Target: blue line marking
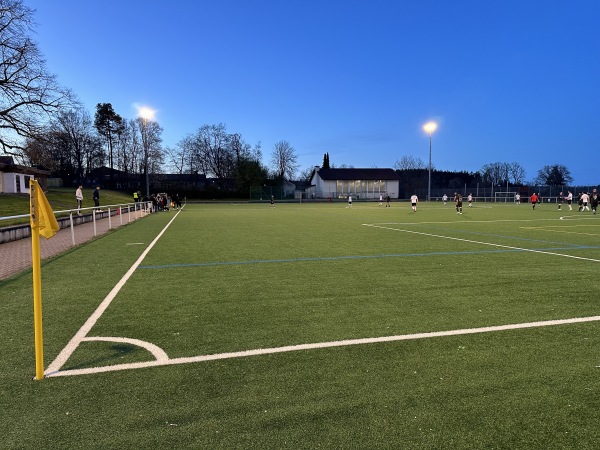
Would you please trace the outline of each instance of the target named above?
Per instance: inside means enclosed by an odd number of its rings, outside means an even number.
[[[525,252],[531,249],[499,249],[495,250],[468,251],[448,252],[412,253],[398,254],[364,255],[355,255],[331,257],[311,257],[284,259],[262,260],[232,261],[178,264],[143,266],[138,266],[138,269],[162,269],[179,268],[202,267],[228,266],[237,265],[280,263],[315,262],[322,261],[331,261],[365,259],[396,258],[438,256],[463,255],[471,255],[501,253],[518,252]],[[566,248],[552,248],[536,249],[540,251],[561,251],[574,250],[573,246]],[[598,249],[600,246],[578,246],[577,249]]]

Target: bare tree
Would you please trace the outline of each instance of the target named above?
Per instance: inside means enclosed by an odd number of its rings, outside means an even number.
[[[395,170],[405,170],[424,169],[428,167],[420,158],[409,155],[403,155],[394,165]]]
[[[310,180],[315,169],[311,166],[304,169],[300,172],[300,178],[298,179],[305,181],[310,181]]]
[[[144,151],[142,143],[141,132],[139,118],[137,119],[130,119],[127,123],[124,130],[123,137],[125,140],[122,145],[124,146],[124,163],[128,173],[139,174],[143,172],[143,165]]]
[[[509,164],[500,162],[496,162],[494,163],[490,163],[483,166],[480,173],[484,182],[490,183],[493,185],[497,185],[505,183],[509,180]]]
[[[84,176],[84,166],[86,147],[91,142],[92,128],[92,121],[88,112],[82,108],[71,110],[60,112],[55,123],[58,130],[62,131],[65,135],[67,143],[70,149],[70,153],[72,157],[72,163],[74,170],[73,179],[80,183]]]
[[[198,130],[193,138],[193,151],[198,164],[203,168],[204,173],[212,175],[221,180],[232,176],[234,172],[234,163],[235,157],[228,144],[229,138],[226,132],[226,125],[222,123],[217,125],[204,125]]]
[[[513,183],[515,185],[521,185],[525,183],[526,172],[524,168],[520,164],[516,162],[508,163],[508,174],[509,178]]]
[[[197,153],[199,149],[199,144],[193,135],[188,135],[177,144],[177,150],[170,156],[174,159],[181,160],[181,167],[182,173],[194,174],[199,172],[206,173],[200,165],[200,161],[197,157]]]
[[[162,128],[157,121],[145,119],[140,117],[135,120],[141,143],[141,149],[143,154],[140,173],[146,174],[146,170],[151,174],[161,173],[164,161],[161,143],[162,143]]]
[[[287,141],[283,140],[276,143],[271,156],[271,163],[276,177],[289,180],[293,179],[298,168],[297,157],[294,149]]]
[[[44,60],[37,46],[29,36],[33,31],[33,11],[24,5],[21,0],[0,0],[0,147],[3,152],[22,158],[25,148],[26,138],[38,138],[43,135],[43,127],[61,108],[75,104],[70,91],[59,86],[54,76],[47,72]]]

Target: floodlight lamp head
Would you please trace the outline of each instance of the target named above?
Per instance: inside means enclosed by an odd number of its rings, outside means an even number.
[[[154,118],[155,112],[155,111],[147,107],[140,107],[138,110],[138,116],[146,120],[150,120]]]
[[[429,134],[431,135],[437,128],[438,126],[436,122],[430,121],[423,126],[423,130]]]

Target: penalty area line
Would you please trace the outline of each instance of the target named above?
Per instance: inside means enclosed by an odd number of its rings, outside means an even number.
[[[533,322],[443,331],[379,337],[373,338],[363,338],[304,344],[286,346],[198,356],[158,360],[83,369],[77,369],[53,372],[46,377],[73,376],[154,367],[185,364],[237,358],[301,351],[358,345],[371,344],[441,337],[475,334],[552,326],[600,321],[600,316],[584,317]]]
[[[600,262],[598,259],[588,258],[571,255],[539,250],[525,248],[505,245],[473,240],[441,235],[410,230],[401,229],[371,224],[362,224],[365,226],[407,233],[452,240],[496,247],[522,251],[562,257],[593,262]]]

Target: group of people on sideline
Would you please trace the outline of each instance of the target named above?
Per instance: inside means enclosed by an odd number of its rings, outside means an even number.
[[[76,190],[75,194],[77,206],[77,215],[81,215],[81,211],[83,204],[83,185],[80,184]],[[92,196],[94,203],[95,208],[100,208],[100,186],[96,186],[93,192]]]
[[[182,209],[182,199],[180,195],[176,194],[171,198],[167,193],[151,194],[149,198],[146,196],[142,196],[141,191],[135,191],[133,194],[134,203],[145,203],[144,208],[150,207],[151,212],[164,211],[169,211],[169,209]],[[84,197],[83,194],[83,185],[80,184],[75,191],[75,195],[77,207],[77,214],[81,216],[81,211],[83,204]],[[99,212],[100,202],[100,186],[96,186],[92,195],[95,210]]]

